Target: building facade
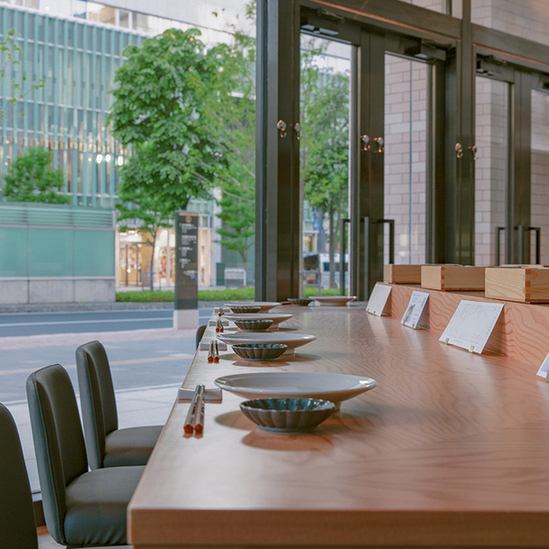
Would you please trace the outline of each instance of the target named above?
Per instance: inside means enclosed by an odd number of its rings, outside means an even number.
[[[100,215],[113,213],[117,198],[118,168],[124,163],[129,151],[113,138],[107,121],[112,99],[111,91],[115,71],[123,61],[123,51],[130,45],[138,45],[148,37],[173,27],[183,29],[199,27],[206,45],[230,40],[230,21],[237,21],[243,2],[219,0],[181,7],[167,1],[155,2],[151,12],[151,2],[117,2],[106,4],[76,0],[0,0],[0,40],[13,32],[16,61],[10,63],[6,56],[3,60],[8,69],[0,80],[0,186],[12,160],[30,147],[46,148],[51,152],[53,167],[62,169],[64,177],[63,192],[71,199],[66,209],[90,209]],[[149,286],[149,267],[151,251],[135,231],[120,233],[113,234],[117,249],[112,258],[110,299],[114,299],[115,287]],[[193,201],[188,208],[201,213],[201,232],[204,252],[200,280],[201,286],[212,286],[224,279],[218,272],[228,262],[215,235],[219,222],[215,217],[215,201]],[[164,230],[155,254],[154,273],[156,286],[171,287],[173,279],[173,235]],[[0,266],[0,277],[10,277],[12,260],[9,247]],[[0,233],[8,210],[12,205],[5,201],[0,216]],[[22,85],[16,101],[11,101],[14,81]],[[103,297],[92,293],[88,297],[93,301]],[[21,276],[32,276],[21,271]]]

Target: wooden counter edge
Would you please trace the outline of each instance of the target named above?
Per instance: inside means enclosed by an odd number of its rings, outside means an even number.
[[[517,512],[495,511],[373,511],[317,510],[193,510],[133,509],[128,512],[130,541],[135,548],[210,546],[227,547],[263,546],[267,547],[310,546],[431,546],[435,545],[466,546],[542,546],[549,538],[549,513],[534,511]]]

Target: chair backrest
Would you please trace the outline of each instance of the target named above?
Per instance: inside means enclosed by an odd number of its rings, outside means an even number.
[[[47,527],[54,539],[60,543],[65,543],[64,528],[64,520],[66,512],[66,487],[76,478],[88,471],[88,465],[82,429],[74,390],[68,374],[60,365],[53,365],[41,369],[31,374],[27,380],[27,393],[34,444],[43,499],[43,504]]]
[[[3,488],[0,492],[0,547],[14,549],[37,549],[38,545],[31,492],[22,451],[19,435],[12,415],[4,405],[0,403],[0,484]]]
[[[103,346],[99,341],[93,341],[76,348],[76,360],[82,412],[86,445],[90,467],[94,469],[102,467],[105,454],[105,441],[108,434],[118,429],[118,420],[115,396],[110,367],[107,355]]]
[[[197,350],[198,348],[201,340],[207,327],[207,325],[200,325],[197,329],[195,335],[195,344]]]

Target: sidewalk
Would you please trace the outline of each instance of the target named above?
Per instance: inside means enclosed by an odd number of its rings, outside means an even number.
[[[13,413],[19,430],[32,488],[37,491],[39,486],[25,390],[26,379],[31,372],[48,364],[61,363],[67,370],[77,393],[78,389],[74,351],[78,345],[96,338],[103,343],[109,356],[117,400],[120,428],[150,424],[164,424],[175,399],[177,388],[185,377],[194,353],[194,330],[157,329],[153,330],[136,330],[121,332],[89,333],[0,338],[0,399]]]

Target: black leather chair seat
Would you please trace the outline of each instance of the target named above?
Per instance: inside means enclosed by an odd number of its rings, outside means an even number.
[[[114,469],[105,468],[84,473],[68,485],[66,489],[66,502],[67,510],[64,520],[64,527],[66,538],[74,545],[80,544],[84,546],[105,545],[119,545],[127,543],[126,538],[127,505],[133,494],[143,471],[143,467],[118,467]]]
[[[146,464],[161,431],[162,426],[139,426],[141,427],[128,428],[116,430],[108,434],[105,441],[105,455],[103,465],[105,467],[115,467],[133,465],[144,465]]]

